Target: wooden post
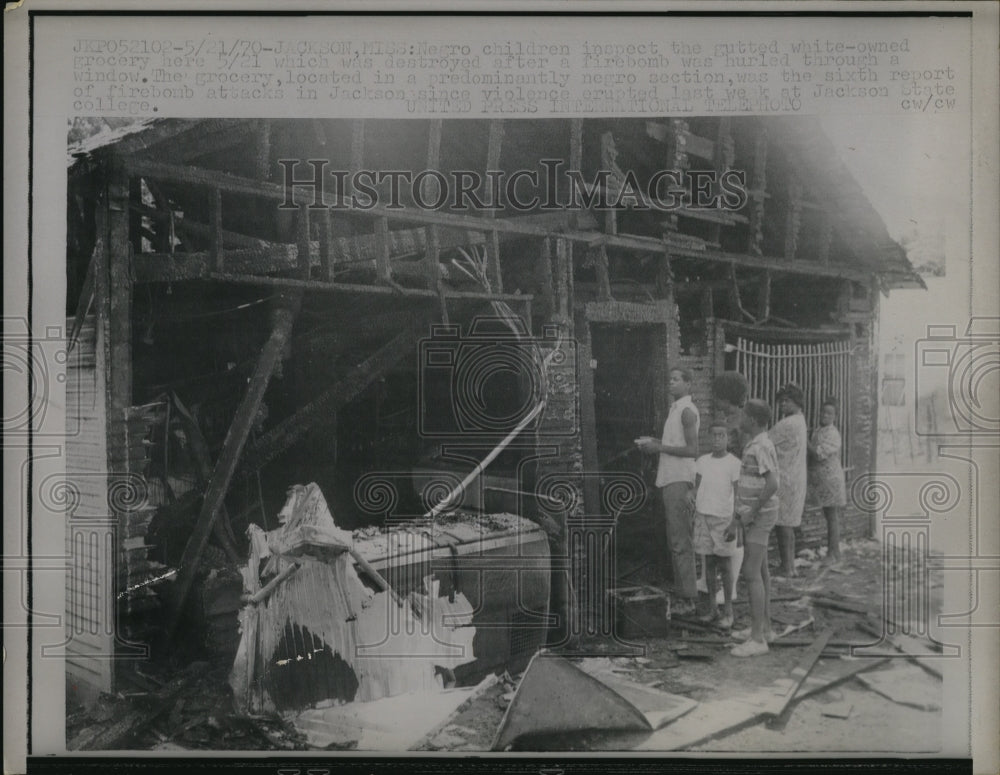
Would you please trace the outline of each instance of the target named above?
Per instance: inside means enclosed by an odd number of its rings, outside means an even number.
[[[108,473],[128,473],[127,431],[126,411],[132,402],[132,366],[131,323],[133,287],[130,269],[131,249],[129,230],[129,181],[127,175],[116,158],[109,169],[106,204],[107,210],[107,280],[105,285],[108,301],[106,308],[107,319],[105,323],[108,377],[107,385]],[[124,514],[118,514],[119,527],[124,527]]]
[[[749,193],[752,200],[750,214],[748,246],[748,251],[752,254],[758,256],[763,255],[763,230],[766,194],[766,168],[768,144],[767,129],[760,123],[756,134],[754,147],[752,181]]]
[[[275,366],[287,343],[301,300],[301,291],[291,293],[277,310],[272,331],[260,354],[246,393],[238,408],[226,436],[223,447],[208,485],[199,515],[182,557],[175,589],[174,608],[167,630],[168,640],[174,636],[210,534],[223,503],[227,491]]]
[[[612,301],[612,295],[610,281],[610,277],[606,247],[603,244],[591,250],[597,275],[598,293],[598,297],[600,301]]]
[[[803,201],[803,187],[796,174],[793,171],[787,187],[788,207],[786,215],[784,247],[784,257],[790,261],[794,260],[797,254]]]
[[[828,210],[824,210],[821,215],[820,234],[818,244],[818,253],[817,258],[819,263],[823,265],[829,265],[834,232],[833,225],[833,219]]]
[[[758,318],[757,322],[760,323],[766,322],[770,317],[771,289],[771,272],[765,272],[764,279],[759,292],[759,298]]]
[[[270,161],[271,149],[271,122],[267,119],[260,119],[255,137],[255,170],[257,178],[263,180],[269,180],[271,173]]]
[[[491,290],[498,293],[503,293],[503,282],[500,258],[500,247],[498,231],[494,230],[489,233],[487,270]],[[489,129],[486,171],[499,169],[502,146],[504,135],[504,125],[501,119],[490,120]],[[496,213],[493,208],[487,211],[488,217],[494,218]]]
[[[211,250],[213,265],[216,271],[224,271],[224,255],[223,234],[221,189],[215,188],[210,191]]]
[[[560,238],[556,240],[556,267],[555,271],[556,277],[555,284],[556,288],[557,304],[556,312],[565,319],[569,317],[571,306],[568,276],[571,271],[568,258],[566,241]]]
[[[364,119],[358,119],[351,122],[351,143],[350,172],[353,174],[361,170],[363,164],[365,140],[365,123]],[[347,199],[353,192],[353,186],[350,178],[346,183],[344,195]]]
[[[329,208],[323,208],[319,213],[319,254],[323,278],[328,282],[333,283],[335,279],[335,265],[333,260],[331,246],[332,239],[331,216]]]
[[[439,227],[435,224],[430,224],[426,227],[427,239],[427,252],[425,260],[428,287],[438,292],[442,323],[447,323],[449,319],[445,291],[440,264],[440,234]],[[437,169],[440,165],[440,151],[442,132],[442,122],[439,118],[430,121],[428,132],[427,157],[426,169],[430,170]]]
[[[553,270],[551,252],[551,241],[548,237],[541,240],[541,247],[538,260],[536,264],[536,280],[542,303],[541,315],[543,319],[549,319],[555,311],[555,306],[553,280]]]
[[[714,148],[714,168],[719,175],[732,168],[735,162],[735,143],[731,133],[731,117],[725,116],[719,119],[718,131]],[[717,222],[710,227],[711,241],[715,244],[720,244],[721,238],[721,224]],[[716,192],[719,187],[716,183]]]
[[[389,235],[388,218],[384,217],[380,217],[376,219],[375,229],[376,241],[376,256],[375,254],[377,279],[381,282],[386,283],[391,283],[391,269]]]
[[[296,221],[298,275],[300,279],[310,279],[311,271],[311,250],[309,206],[304,202],[299,202]]]

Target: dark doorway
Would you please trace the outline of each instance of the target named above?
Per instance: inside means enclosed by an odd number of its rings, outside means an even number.
[[[655,386],[657,347],[664,347],[656,336],[660,327],[649,325],[591,324],[591,352],[596,365],[594,372],[594,404],[597,456],[602,472],[629,470],[634,472],[641,457],[634,451],[634,440],[643,435],[656,435]]]
[[[602,488],[620,471],[640,475],[647,484],[645,505],[638,511],[629,510],[618,517],[614,528],[615,566],[618,579],[609,581],[619,587],[622,574],[630,575],[625,584],[651,581],[664,572],[662,557],[665,538],[661,509],[654,484],[657,458],[638,452],[634,440],[643,435],[660,437],[662,419],[659,404],[664,394],[663,386],[656,384],[665,372],[666,348],[665,326],[661,324],[590,323],[594,394],[595,437]],[[602,491],[600,501],[605,502]]]

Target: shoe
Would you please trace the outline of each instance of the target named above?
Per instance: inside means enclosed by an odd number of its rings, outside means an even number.
[[[749,641],[751,638],[752,628],[749,627],[738,630],[731,631],[731,637],[736,640],[743,641]],[[775,634],[772,629],[765,632],[765,642],[768,643],[775,640]]]
[[[731,629],[734,621],[732,616],[722,616],[716,623],[719,628],[727,630]]]
[[[719,619],[719,615],[717,611],[704,614],[697,617],[697,620],[702,623],[709,624],[713,623]]]
[[[757,641],[749,639],[744,642],[733,647],[730,653],[736,657],[749,657],[756,656],[768,653],[769,648],[766,642]]]

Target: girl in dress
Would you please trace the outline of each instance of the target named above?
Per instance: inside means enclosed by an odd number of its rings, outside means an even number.
[[[808,431],[803,411],[804,401],[802,390],[796,384],[788,383],[777,392],[777,400],[781,419],[770,429],[769,434],[777,452],[779,473],[779,485],[778,494],[780,506],[776,532],[781,563],[777,576],[792,578],[797,575],[795,568],[795,528],[801,525],[806,498],[807,484],[807,453]]]
[[[840,433],[836,426],[837,406],[835,398],[828,398],[821,404],[820,425],[813,433],[808,446],[809,460],[809,483],[812,496],[822,510],[827,523],[828,542],[827,563],[838,563],[841,559],[839,544],[841,515],[846,504],[846,492],[844,472],[840,462],[842,441]]]

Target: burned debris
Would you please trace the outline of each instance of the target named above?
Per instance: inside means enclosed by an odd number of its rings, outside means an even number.
[[[82,429],[67,445],[67,465],[81,496],[67,522],[69,643],[67,677],[73,702],[152,691],[146,721],[115,736],[80,736],[82,748],[188,733],[211,716],[229,734],[258,719],[276,746],[428,746],[478,706],[509,713],[476,730],[474,745],[508,747],[532,731],[547,684],[572,675],[636,722],[641,745],[691,746],[719,698],[682,696],[689,682],[652,675],[644,686],[585,660],[602,642],[620,650],[669,643],[657,659],[661,671],[697,672],[719,662],[725,631],[666,613],[663,527],[648,461],[632,442],[662,423],[669,410],[668,375],[678,367],[691,374],[692,400],[707,416],[720,413],[712,380],[729,370],[742,372],[755,396],[768,397],[790,379],[806,389],[811,423],[826,389],[844,395],[842,464],[853,476],[870,469],[877,416],[875,335],[880,293],[921,283],[811,119],[696,117],[684,120],[417,121],[152,119],[77,144],[70,156],[67,327],[72,332],[69,419]],[[646,183],[660,168],[747,171],[746,203],[741,208],[513,207],[476,213],[420,208],[416,197],[395,208],[336,209],[314,187],[284,178],[280,159],[327,159],[336,169],[520,170],[552,158],[600,183],[619,204],[628,173]],[[776,609],[790,669],[803,656],[780,710],[773,701],[726,708],[724,718],[778,716],[808,692],[819,660],[852,640],[843,630],[817,641],[826,615],[860,615],[825,589],[798,612]],[[145,663],[202,664],[229,704],[225,723],[215,711],[189,717],[176,694],[141,677]],[[428,711],[420,734],[395,735],[376,720],[422,702]],[[797,539],[806,551],[824,538],[820,511],[808,508]],[[870,536],[869,514],[854,509],[845,519],[844,541]],[[109,498],[110,482],[124,482],[127,498]],[[829,681],[848,680],[852,667],[830,671]]]

